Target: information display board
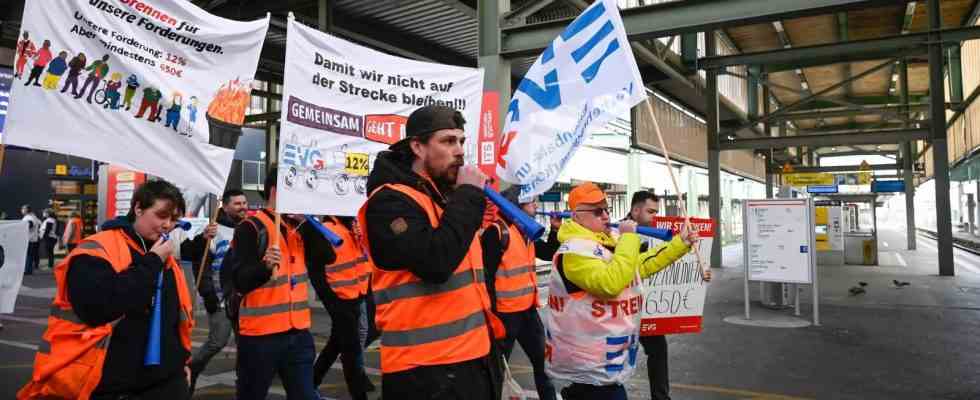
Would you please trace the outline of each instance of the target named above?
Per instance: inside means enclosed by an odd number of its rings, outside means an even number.
[[[777,200],[751,200],[744,203],[744,245],[745,263],[749,281],[755,281],[809,284],[813,282],[814,251],[814,219],[812,206],[809,199],[779,199]]]

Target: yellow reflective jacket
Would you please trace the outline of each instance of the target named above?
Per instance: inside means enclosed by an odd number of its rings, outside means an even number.
[[[565,220],[558,233],[558,240],[563,244],[572,238],[584,239],[596,242],[608,248],[614,248],[614,256],[611,262],[607,263],[600,259],[569,253],[562,255],[562,266],[566,279],[593,296],[609,299],[617,296],[634,280],[637,263],[641,278],[645,278],[669,266],[686,254],[691,249],[677,234],[671,241],[641,253],[641,238],[635,233],[623,234],[617,239],[606,233],[596,233],[571,220]]]

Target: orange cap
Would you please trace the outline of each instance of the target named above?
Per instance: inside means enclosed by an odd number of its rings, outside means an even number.
[[[591,182],[585,182],[573,188],[569,194],[568,200],[570,208],[573,211],[577,209],[578,205],[583,204],[592,204],[599,203],[606,199],[606,195],[598,186]]]

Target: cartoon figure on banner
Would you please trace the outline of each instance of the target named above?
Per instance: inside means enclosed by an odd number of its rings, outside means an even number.
[[[159,103],[162,93],[156,88],[152,86],[147,86],[143,91],[143,95],[140,107],[135,118],[142,118],[144,113],[149,110],[149,115],[147,118],[149,122],[154,122],[159,110]]]
[[[61,93],[66,93],[71,86],[71,96],[79,97],[77,92],[78,86],[78,78],[82,70],[86,68],[87,59],[84,53],[80,52],[74,56],[68,64],[68,75],[64,86],[61,91]]]
[[[104,55],[101,59],[95,61],[84,70],[89,71],[89,73],[86,80],[83,85],[81,91],[76,95],[75,99],[80,99],[88,91],[87,102],[91,105],[93,96],[95,93],[104,77],[108,75],[110,67],[108,63],[109,55]],[[88,89],[91,85],[91,90]]]
[[[198,107],[198,98],[195,96],[190,96],[190,104],[186,107],[188,108],[189,120],[192,124],[196,123],[196,119]]]
[[[126,111],[130,110],[132,105],[132,101],[138,87],[140,86],[139,79],[135,74],[131,74],[127,79],[123,102]]]
[[[109,81],[106,82],[105,89],[105,103],[104,107],[109,109],[116,110],[120,108],[119,103],[120,95],[119,90],[122,85],[122,74],[119,72],[113,72]],[[104,101],[98,101],[100,105]]]
[[[47,65],[53,58],[50,48],[51,44],[49,40],[45,40],[42,45],[42,48],[34,54],[34,62],[33,67],[30,72],[30,76],[25,83],[24,86],[29,86],[33,80],[33,86],[41,86],[39,81],[42,73]]]
[[[339,150],[333,151],[317,148],[315,142],[305,145],[299,142],[294,136],[289,142],[285,143],[281,161],[283,165],[289,166],[285,180],[285,184],[290,187],[301,187],[307,190],[316,191],[322,181],[330,182],[336,195],[345,196],[353,190],[356,194],[365,195],[369,167],[373,164],[374,156],[367,153],[348,151],[347,145],[341,146]]]
[[[172,127],[174,131],[177,131],[182,105],[182,95],[179,91],[175,91],[172,96],[171,107],[167,109],[165,127]]]
[[[23,79],[22,75],[23,75],[24,68],[28,60],[33,57],[36,51],[36,47],[29,37],[29,32],[24,31],[21,40],[18,41],[16,47],[16,52],[17,60],[15,64],[15,77],[19,79]]]
[[[43,80],[43,88],[47,90],[55,90],[60,82],[61,78],[68,69],[67,56],[67,51],[61,51],[54,59],[49,62],[47,72]]]

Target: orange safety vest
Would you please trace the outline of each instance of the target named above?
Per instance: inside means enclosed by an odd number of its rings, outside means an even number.
[[[244,296],[239,313],[240,334],[247,336],[260,336],[289,331],[293,329],[309,329],[311,325],[311,316],[309,308],[307,283],[308,279],[304,253],[304,244],[298,230],[287,228],[287,234],[278,234],[278,246],[281,252],[282,260],[268,281],[263,285]],[[258,212],[254,218],[263,224],[268,232],[272,232],[276,228],[272,219],[265,212]],[[246,220],[250,223],[254,223],[251,218]]]
[[[129,269],[132,262],[130,248],[141,254],[145,254],[139,246],[121,230],[114,229],[101,232],[86,238],[61,262],[56,266],[54,273],[58,290],[51,307],[47,328],[42,337],[35,360],[31,381],[17,393],[17,400],[36,399],[88,399],[101,380],[103,366],[114,327],[119,320],[98,326],[87,325],[74,313],[68,298],[67,280],[69,265],[74,258],[81,255],[88,255],[107,260],[117,273]],[[165,268],[173,271],[181,311],[179,329],[181,343],[186,350],[191,351],[191,332],[194,323],[192,299],[182,270],[172,256],[165,261]]]
[[[73,229],[71,237],[69,237],[67,242],[70,244],[75,244],[81,241],[82,237],[83,223],[81,218],[75,217],[77,218],[71,218],[70,221],[73,225]]]
[[[393,373],[423,366],[454,364],[483,357],[489,353],[491,340],[487,325],[488,320],[497,339],[505,337],[504,326],[490,310],[490,303],[484,282],[481,249],[478,236],[474,238],[466,255],[447,282],[440,284],[426,283],[407,269],[387,270],[375,267],[371,283],[376,306],[376,322],[381,334],[381,368],[383,373]],[[408,186],[399,184],[387,184],[375,190],[372,196],[384,187],[402,193],[413,200],[427,213],[432,227],[437,228],[443,210],[428,196]],[[361,208],[358,215],[360,226],[365,227],[362,242],[374,266],[370,251],[366,215],[367,201]]]
[[[515,224],[507,225],[497,222],[496,224],[502,238],[504,234],[509,235],[509,240],[495,275],[496,306],[498,312],[505,313],[521,312],[538,306],[537,285],[537,279],[535,265],[535,249],[533,243],[528,243]]]
[[[328,217],[327,221],[323,223],[325,227],[341,238],[344,242],[340,247],[335,249],[336,259],[334,264],[326,266],[326,280],[334,292],[339,298],[349,300],[356,299],[366,294],[371,273],[371,265],[367,262],[367,258],[363,253],[350,230],[334,217]]]

